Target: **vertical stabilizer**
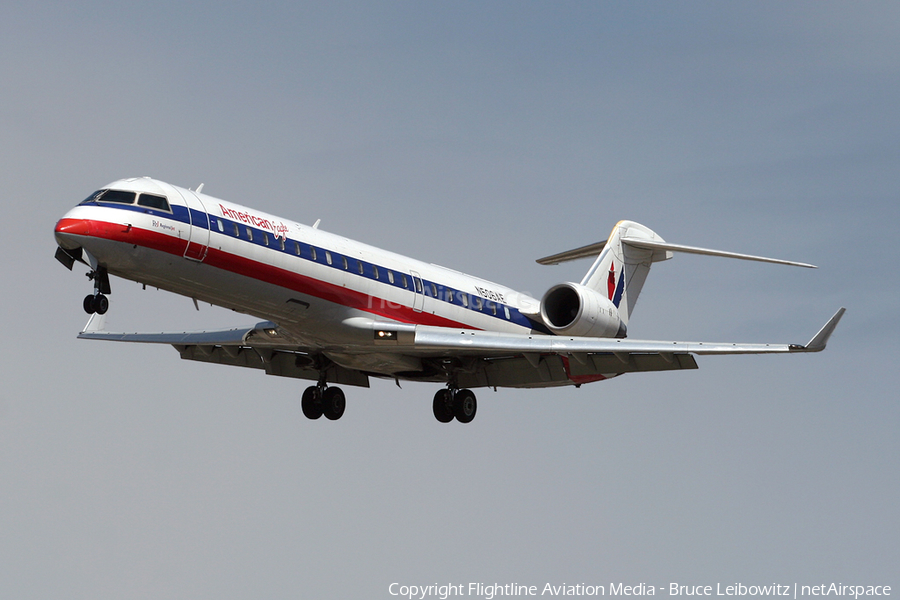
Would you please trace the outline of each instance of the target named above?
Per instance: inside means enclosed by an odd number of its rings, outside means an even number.
[[[665,243],[663,239],[650,229],[638,223],[630,221],[621,221],[616,224],[602,250],[580,284],[606,295],[618,309],[620,319],[627,325],[652,263],[671,258],[672,252],[665,250],[640,248],[622,241],[623,238],[644,240]]]

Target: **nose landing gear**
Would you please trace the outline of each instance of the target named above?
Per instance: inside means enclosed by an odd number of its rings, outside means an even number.
[[[85,297],[83,303],[83,307],[86,313],[102,315],[106,313],[109,307],[109,301],[105,294],[111,294],[108,272],[104,267],[98,267],[97,269],[87,273],[87,277],[94,282],[94,293]]]
[[[105,314],[109,307],[109,300],[104,294],[98,293],[88,295],[84,298],[83,307],[86,313],[91,314],[95,313],[101,315]]]

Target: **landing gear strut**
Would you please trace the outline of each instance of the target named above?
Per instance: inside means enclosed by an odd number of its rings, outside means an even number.
[[[455,389],[450,388],[440,390],[435,394],[433,402],[433,412],[436,419],[442,423],[448,423],[455,418],[462,423],[469,423],[474,419],[477,409],[477,402],[475,394],[470,389]]]

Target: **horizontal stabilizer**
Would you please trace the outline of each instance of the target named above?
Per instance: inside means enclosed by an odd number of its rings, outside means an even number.
[[[591,244],[574,249],[538,259],[536,262],[543,265],[555,265],[564,262],[590,257],[596,257],[606,245],[608,241],[604,241]]]
[[[732,252],[723,251],[669,243],[659,239],[651,239],[647,237],[637,237],[633,235],[627,235],[619,238],[619,242],[624,245],[647,250],[677,252],[723,257],[811,268],[818,268],[814,265],[799,262]],[[583,258],[595,257],[608,245],[609,239],[538,259],[536,262],[543,265],[553,265]]]
[[[695,254],[724,257],[738,259],[780,264],[810,268],[818,268],[814,265],[805,263],[765,257],[702,248],[675,244],[642,238],[624,237],[620,240],[624,244],[639,248],[654,250],[662,250]]]

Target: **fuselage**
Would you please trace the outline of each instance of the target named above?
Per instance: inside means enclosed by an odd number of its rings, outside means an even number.
[[[80,260],[91,259],[110,274],[278,323],[305,343],[324,348],[350,346],[360,341],[371,343],[371,335],[360,335],[357,322],[368,320],[520,333],[547,333],[543,325],[528,316],[538,310],[540,301],[501,285],[360,243],[322,230],[150,178],[135,178],[112,182],[69,211],[55,226],[57,244]]]

